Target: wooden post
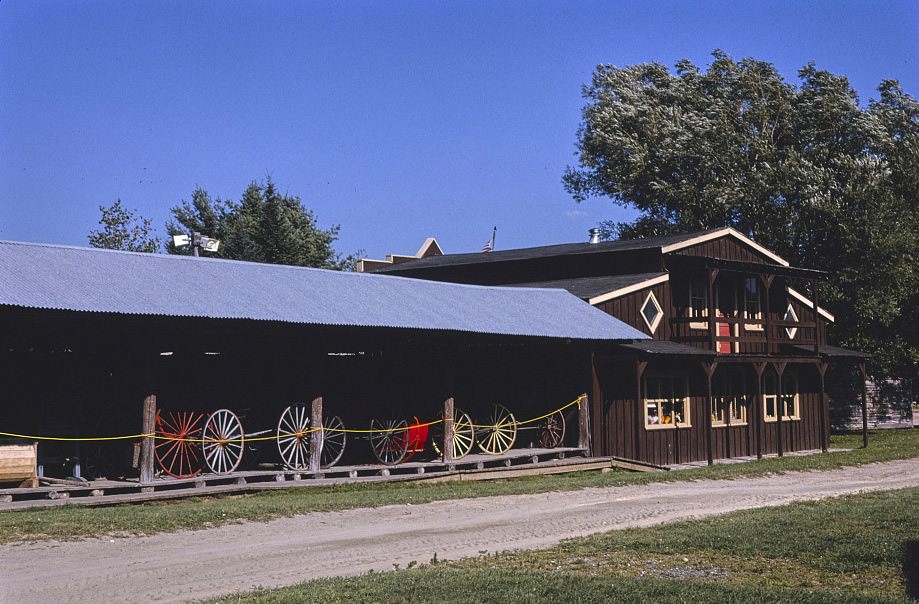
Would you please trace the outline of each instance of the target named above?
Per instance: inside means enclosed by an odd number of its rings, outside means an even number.
[[[829,365],[824,362],[817,363],[817,369],[820,379],[820,439],[822,452],[827,452],[828,448],[829,433],[828,424],[828,399],[825,386],[825,374]]]
[[[145,436],[141,444],[140,458],[139,462],[140,468],[140,484],[146,484],[152,482],[154,477],[154,456],[155,440],[153,436]],[[143,405],[142,428],[142,434],[153,435],[156,429],[157,399],[155,394],[149,394],[144,400]]]
[[[784,400],[784,381],[783,376],[787,363],[785,362],[777,362],[773,363],[777,376],[777,392],[776,415],[776,423],[777,453],[778,457],[783,457],[783,437],[782,430],[783,424],[782,419],[785,405]]]
[[[814,354],[819,356],[819,321],[820,319],[818,309],[818,293],[816,280],[812,280],[810,283],[812,294],[812,300],[814,313]]]
[[[717,362],[701,362],[702,367],[706,375],[706,408],[703,415],[706,434],[706,445],[707,461],[708,465],[713,465],[713,434],[711,413],[713,405],[713,400],[712,377],[717,366]]]
[[[314,398],[311,403],[311,426],[313,430],[310,434],[310,443],[309,466],[310,471],[314,473],[319,473],[321,466],[321,455],[324,438],[322,429],[323,423],[323,397],[320,395]]]
[[[635,427],[636,425],[633,451],[636,460],[641,460],[641,444],[640,446],[641,435],[645,429],[644,422],[645,422],[641,389],[642,377],[648,363],[640,360],[636,358],[635,363],[635,410],[636,416]]]
[[[863,448],[868,448],[868,422],[867,399],[867,376],[865,363],[863,361],[859,363],[859,370],[863,378],[862,399],[862,422],[863,444]]]
[[[772,346],[771,317],[771,299],[770,290],[774,279],[774,275],[761,276],[764,285],[765,293],[764,324],[765,338],[766,336],[765,353],[766,355],[770,354]]]
[[[442,459],[444,463],[450,463],[454,461],[454,398],[451,396],[444,398],[443,407],[443,442],[439,444],[442,446]]]
[[[589,405],[590,401],[587,393],[584,392],[578,408],[578,420],[579,434],[578,447],[584,450],[584,456],[591,456],[591,450],[589,414]]]
[[[756,408],[755,416],[756,422],[756,450],[758,459],[762,459],[763,455],[764,413],[763,380],[763,375],[767,364],[763,362],[754,363],[753,367],[757,377],[757,385]]]
[[[708,323],[710,342],[710,346],[713,351],[718,352],[718,343],[716,339],[715,309],[714,294],[714,284],[719,272],[718,269],[712,269],[710,266],[708,270],[707,281],[708,313]]]

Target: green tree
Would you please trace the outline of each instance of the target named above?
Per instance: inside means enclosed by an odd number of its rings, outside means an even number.
[[[121,200],[117,199],[111,206],[99,206],[101,217],[99,221],[100,228],[92,230],[87,238],[91,247],[108,249],[155,253],[160,249],[160,240],[153,235],[152,221],[139,215],[133,210],[125,209],[122,205]]]
[[[706,71],[685,60],[677,63],[673,72],[658,62],[624,67],[598,65],[591,83],[584,87],[583,121],[577,135],[579,166],[568,168],[562,182],[577,202],[598,195],[641,212],[635,222],[602,224],[607,237],[633,238],[731,225],[798,265],[829,271],[820,299],[838,315],[833,337],[843,344],[872,352],[877,373],[915,375],[919,364],[919,270],[919,194],[919,103],[894,81],[883,81],[878,89],[879,98],[863,106],[846,78],[808,65],[799,71],[796,85],[785,81],[772,64],[748,58],[737,62],[718,50]]]
[[[266,263],[296,265],[341,270],[353,270],[357,254],[342,258],[332,246],[337,239],[340,227],[336,224],[326,230],[319,229],[314,213],[303,205],[299,197],[280,193],[269,177],[264,183],[252,182],[245,190],[240,201],[213,199],[204,189],[198,188],[193,192],[191,202],[183,201],[179,206],[172,208],[174,219],[167,224],[169,235],[186,234],[196,231],[222,241],[216,257]],[[167,252],[175,254],[191,254],[187,248],[177,248],[170,242],[167,246]]]

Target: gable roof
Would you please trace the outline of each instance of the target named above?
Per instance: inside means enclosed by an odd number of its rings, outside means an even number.
[[[453,266],[475,264],[485,264],[561,256],[594,254],[638,250],[658,249],[664,254],[675,252],[711,240],[726,236],[733,238],[782,266],[789,266],[788,262],[729,226],[697,232],[639,239],[604,241],[592,244],[587,242],[562,244],[505,250],[496,250],[489,253],[465,253],[423,258],[380,269],[376,271],[381,273],[406,271],[431,267]]]
[[[657,272],[655,273],[648,273],[576,278],[517,284],[512,285],[516,287],[534,287],[563,289],[592,304],[598,304],[669,280],[669,273]]]
[[[308,268],[213,259],[0,241],[0,306],[133,315],[272,321],[296,324],[451,331],[501,335],[594,340],[631,340],[648,338],[639,331],[559,290],[467,285]]]

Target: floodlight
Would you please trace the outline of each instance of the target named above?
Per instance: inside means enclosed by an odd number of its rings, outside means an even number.
[[[190,239],[188,235],[173,235],[173,246],[178,247],[186,246],[190,244]]]
[[[209,252],[216,253],[218,250],[220,242],[219,240],[206,237],[202,237],[202,241],[201,241],[204,251]]]

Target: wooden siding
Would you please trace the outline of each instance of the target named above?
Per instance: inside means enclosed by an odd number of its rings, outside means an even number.
[[[633,360],[610,357],[596,357],[595,364],[593,423],[592,435],[596,454],[612,455],[663,465],[703,461],[707,459],[707,434],[704,415],[710,411],[710,402],[706,395],[706,378],[700,364],[694,361],[653,361],[647,365],[644,375],[684,376],[688,379],[691,427],[682,428],[648,429],[644,424],[643,400],[636,401],[636,368]],[[757,455],[757,435],[762,434],[761,450],[765,455],[778,452],[778,429],[775,422],[765,422],[762,418],[762,402],[755,397],[755,374],[751,363],[721,363],[714,376],[716,385],[720,371],[745,371],[750,379],[748,416],[746,425],[712,427],[712,450],[714,459]],[[782,451],[787,452],[821,448],[820,419],[821,402],[818,373],[813,363],[802,363],[788,366],[785,371],[796,373],[798,380],[800,420],[782,421]]]
[[[728,235],[724,236],[682,249],[675,253],[679,255],[692,256],[700,256],[728,260],[769,264],[775,264],[775,261]]]

